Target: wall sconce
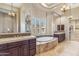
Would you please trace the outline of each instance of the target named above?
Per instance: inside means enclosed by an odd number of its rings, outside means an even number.
[[[69,16],[68,19],[73,19],[73,16]]]

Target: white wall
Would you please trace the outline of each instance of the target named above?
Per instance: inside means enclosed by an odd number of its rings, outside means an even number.
[[[58,23],[59,24],[64,24],[65,25],[65,29],[66,39],[69,39],[69,21],[67,17],[63,16],[64,17],[58,18],[55,20],[55,25],[54,26],[55,30],[53,31],[56,31]]]
[[[31,4],[26,4],[25,6],[24,4],[20,11],[21,16],[20,14],[20,16],[21,20],[20,18],[21,23],[20,21],[21,28],[20,26],[21,32],[25,32],[25,15],[30,14],[31,16],[31,20],[32,18],[32,17],[43,18],[41,19],[46,19],[46,11],[44,11],[37,8],[39,7],[36,7]],[[47,34],[52,34],[52,24],[53,20],[52,22],[53,16],[49,14],[48,13],[47,20],[47,27],[46,34],[49,35]],[[31,33],[33,32],[32,30]]]
[[[27,4],[28,5],[23,5],[20,9],[20,24],[21,28],[20,26],[21,32],[25,32],[25,18],[27,14],[31,14],[31,10],[32,12],[31,7],[31,6]]]
[[[53,20],[53,15],[49,13],[47,15],[47,32],[49,35],[53,35],[53,29],[54,29],[53,27],[54,23],[53,25],[54,21],[53,23],[54,18]]]

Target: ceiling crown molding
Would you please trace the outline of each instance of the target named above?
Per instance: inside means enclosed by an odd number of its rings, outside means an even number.
[[[58,4],[56,3],[41,3],[42,6],[49,9],[56,7]]]

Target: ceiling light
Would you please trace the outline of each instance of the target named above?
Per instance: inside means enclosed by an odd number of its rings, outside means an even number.
[[[63,5],[62,8],[66,8],[66,5]]]
[[[63,12],[68,11],[66,10],[70,9],[70,7],[66,5],[63,5],[60,10]]]

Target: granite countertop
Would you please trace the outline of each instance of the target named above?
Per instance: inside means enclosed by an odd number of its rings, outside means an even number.
[[[8,43],[21,41],[25,40],[29,40],[37,37],[31,35],[29,36],[24,36],[18,37],[6,38],[1,38],[0,40],[0,44],[4,44]]]
[[[53,34],[64,34],[66,32],[56,32]]]
[[[0,33],[0,35],[6,35],[17,34],[25,34],[30,32],[25,32],[27,33]]]

